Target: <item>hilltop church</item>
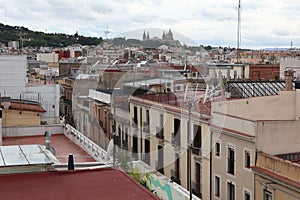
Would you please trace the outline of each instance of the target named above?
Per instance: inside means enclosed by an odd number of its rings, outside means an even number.
[[[172,41],[174,40],[172,31],[171,30],[170,28],[169,31],[163,31],[163,34],[161,39],[165,41]],[[143,41],[150,40],[151,40],[150,37],[149,32],[145,33],[147,32],[144,30],[143,35]]]

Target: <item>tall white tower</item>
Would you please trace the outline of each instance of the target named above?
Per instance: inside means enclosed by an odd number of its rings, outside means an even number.
[[[106,40],[107,39],[107,35],[111,32],[108,30],[108,23],[105,31],[104,32]]]
[[[241,62],[240,61],[240,56],[239,51],[240,53],[241,37],[241,0],[239,0],[238,7],[238,20],[237,35],[237,63]]]

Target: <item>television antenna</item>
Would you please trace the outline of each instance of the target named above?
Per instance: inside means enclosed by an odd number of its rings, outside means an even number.
[[[106,30],[104,31],[105,37],[106,39],[107,37],[107,36],[110,32],[108,29],[108,25],[107,23]]]

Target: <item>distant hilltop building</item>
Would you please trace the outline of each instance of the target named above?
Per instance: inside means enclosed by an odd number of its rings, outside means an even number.
[[[163,34],[161,39],[167,41],[172,41],[174,40],[172,31],[171,30],[170,28],[169,31],[163,31]],[[145,33],[147,32],[144,30],[143,35],[143,41],[150,40],[149,32]]]
[[[148,40],[150,40],[149,32],[147,32],[147,35],[145,31],[144,30],[143,37],[143,41]]]
[[[168,32],[167,31],[165,32],[164,30],[162,37],[163,40],[174,40],[172,31],[171,30],[170,28]]]

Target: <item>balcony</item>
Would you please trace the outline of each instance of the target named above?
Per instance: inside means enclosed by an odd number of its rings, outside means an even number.
[[[197,182],[192,182],[192,193],[196,195],[197,197],[202,198],[201,188],[201,184]]]
[[[164,174],[164,171],[163,164],[158,162],[159,161],[155,161],[155,163],[156,169],[159,173]]]
[[[132,118],[132,127],[137,128],[138,127],[137,120],[134,118]]]
[[[180,135],[179,134],[181,133],[177,133],[176,136],[173,132],[172,134],[172,144],[178,147],[180,147],[181,144],[180,139]]]
[[[181,185],[181,182],[179,178],[179,172],[173,169],[171,169],[171,180],[175,182],[180,185]]]
[[[150,128],[149,123],[143,122],[143,131],[146,133],[150,133]]]
[[[164,128],[156,127],[156,137],[163,140],[164,138]]]
[[[193,146],[192,149],[192,153],[197,156],[201,157],[202,155],[202,151],[200,147]]]
[[[106,134],[107,130],[106,124],[105,124],[101,121],[99,121],[99,125],[102,130],[103,130]]]

